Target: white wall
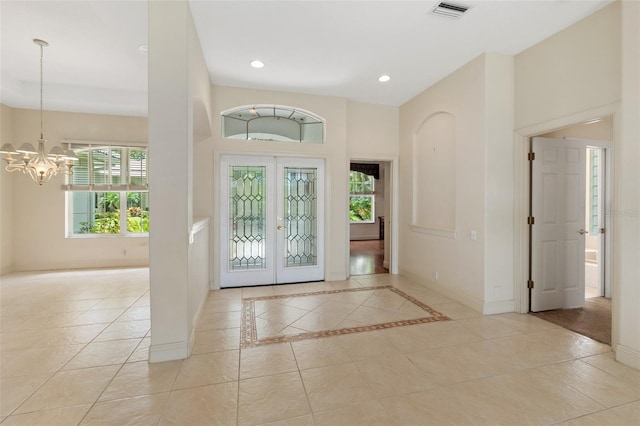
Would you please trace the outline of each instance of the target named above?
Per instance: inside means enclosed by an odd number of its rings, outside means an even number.
[[[13,221],[14,193],[13,189],[15,173],[9,173],[0,169],[0,275],[12,272],[14,260],[13,251],[14,226]],[[4,143],[12,143],[16,145],[13,136],[13,109],[1,104],[0,105],[0,140]],[[2,168],[4,169],[6,163],[2,160]]]
[[[514,57],[494,54],[486,53],[485,98],[485,140],[484,159],[485,163],[484,178],[485,191],[484,200],[484,301],[483,312],[488,314],[515,310],[513,285],[514,261],[513,249],[514,233],[514,215],[513,208],[514,174],[513,157],[514,153],[513,140],[514,110]],[[468,236],[471,231],[462,229],[462,237]]]
[[[399,107],[370,104],[347,101],[347,131],[348,151],[351,159],[387,159],[399,155]]]
[[[193,242],[190,246],[189,285],[188,296],[188,317],[190,321],[190,340],[196,339],[194,331],[200,315],[210,289],[211,270],[210,253],[210,218],[194,218],[194,225],[192,233]],[[194,344],[190,342],[191,347]]]
[[[160,48],[151,48],[149,54],[149,142],[150,174],[150,210],[155,212],[150,235],[151,339],[149,359],[154,362],[188,357],[194,340],[194,326],[206,296],[210,256],[208,239],[193,234],[194,166],[194,140],[205,140],[210,132],[208,124],[210,89],[209,78],[188,2],[183,1],[149,2],[149,44]]]
[[[515,59],[515,111],[516,129],[529,126],[600,106],[618,102],[620,98],[621,35],[620,28],[620,2],[616,2],[517,55]]]
[[[620,361],[640,369],[640,305],[640,134],[640,56],[640,1],[624,1],[622,12],[623,53],[622,92],[622,106],[620,140],[616,143],[614,204],[615,208],[614,223],[614,297],[616,301],[614,313],[614,327],[618,334],[618,344],[616,348],[616,358]]]
[[[640,3],[632,1],[614,3],[520,54],[515,57],[516,95],[516,133],[522,136],[548,132],[574,123],[569,121],[577,117],[584,121],[590,118],[591,111],[598,116],[614,114],[614,207],[610,218],[614,229],[613,260],[613,343],[617,359],[640,369],[640,252],[640,178],[639,174],[640,104],[640,66],[638,55],[640,48]],[[521,185],[515,188],[516,204],[524,205],[526,179],[520,179]],[[515,243],[521,247],[527,242],[523,236]],[[524,163],[519,159],[515,159],[516,167],[525,168]],[[526,138],[520,138],[523,146]]]
[[[603,120],[594,123],[571,126],[546,133],[540,136],[551,138],[570,138],[613,142],[614,138],[614,129],[613,116],[603,117]]]
[[[14,271],[148,265],[148,237],[126,237],[114,236],[95,238],[66,238],[65,232],[66,214],[65,191],[61,188],[65,178],[59,174],[40,187],[26,175],[16,174],[13,178],[13,220],[10,226],[14,232],[13,255]],[[147,138],[147,118],[92,114],[44,111],[44,133],[47,150],[64,140],[108,141],[117,142],[145,142]],[[17,146],[25,142],[36,143],[39,133],[39,110],[12,109],[4,107],[12,113],[13,143]],[[3,224],[3,242],[5,233],[5,225]],[[14,238],[18,231],[21,238]]]
[[[509,226],[504,227],[503,223],[512,223],[512,207],[509,192],[512,179],[511,132],[513,128],[511,101],[513,94],[511,58],[500,55],[484,54],[473,60],[403,105],[400,110],[400,272],[411,276],[477,310],[489,313],[513,310],[513,298],[509,276],[513,236]],[[455,121],[455,204],[454,229],[415,225],[412,217],[413,185],[439,185],[425,180],[413,170],[414,147],[418,130],[428,118],[442,112],[451,114]],[[476,240],[471,239],[471,230],[476,232]]]

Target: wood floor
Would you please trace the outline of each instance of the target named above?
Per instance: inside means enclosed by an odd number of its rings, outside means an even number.
[[[384,256],[384,240],[367,240],[363,241],[350,241],[350,275],[363,275],[389,273],[388,269],[383,266]]]

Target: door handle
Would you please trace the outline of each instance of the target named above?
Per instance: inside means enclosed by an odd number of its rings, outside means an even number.
[[[580,230],[576,232],[582,235],[584,235],[589,233],[590,232],[584,229],[580,229]]]
[[[283,227],[285,226],[279,225],[277,226],[277,230],[281,230],[285,228]]]

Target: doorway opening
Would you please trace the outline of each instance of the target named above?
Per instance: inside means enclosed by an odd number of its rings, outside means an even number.
[[[349,242],[349,275],[364,275],[389,273],[391,248],[391,227],[389,226],[392,207],[391,162],[371,160],[361,161],[354,160],[350,163],[349,184],[350,191],[349,202],[350,237]]]
[[[221,184],[221,197],[224,202],[220,204],[221,230],[220,250],[222,263],[221,274],[221,287],[233,287],[293,283],[297,282],[320,281],[324,280],[324,159],[247,156],[222,156],[220,174]]]
[[[530,162],[529,289],[530,313],[606,344],[611,344],[611,314],[610,257],[606,249],[612,245],[607,213],[610,204],[613,128],[612,116],[544,134],[531,139]]]

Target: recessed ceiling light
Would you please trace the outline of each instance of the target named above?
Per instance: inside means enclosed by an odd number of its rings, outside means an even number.
[[[381,75],[378,79],[379,82],[387,82],[391,79],[389,75]]]
[[[141,53],[147,55],[148,53],[149,48],[148,44],[142,44],[144,45],[140,45],[139,48],[138,48]]]
[[[262,61],[258,60],[254,60],[250,62],[250,65],[255,68],[260,68],[264,67],[264,63]]]

